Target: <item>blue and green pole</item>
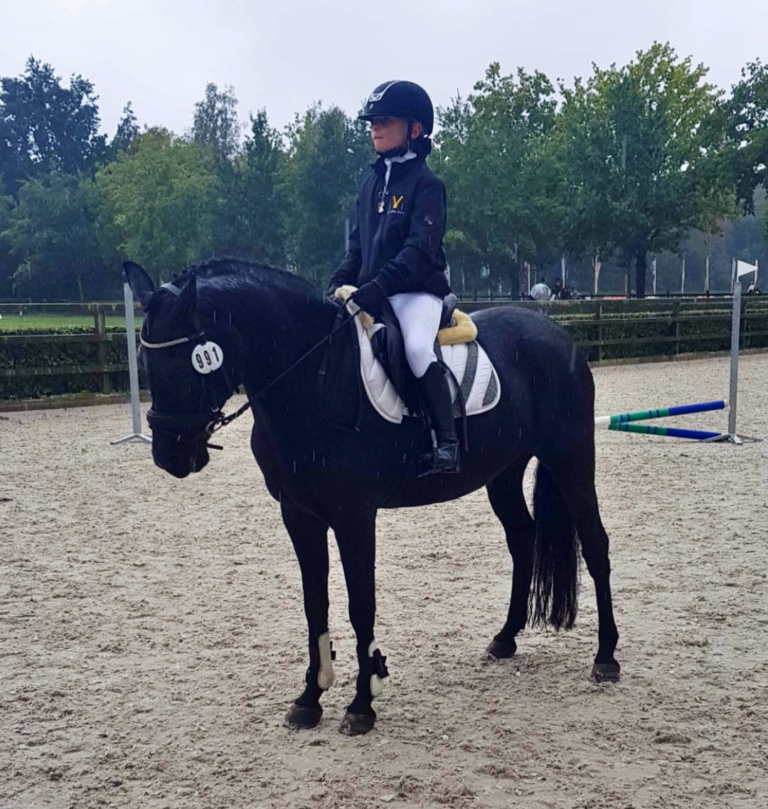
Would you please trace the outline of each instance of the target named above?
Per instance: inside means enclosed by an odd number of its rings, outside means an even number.
[[[639,424],[634,422],[691,414],[725,409],[726,405],[723,400],[707,402],[642,411],[638,411],[595,418],[595,427],[600,429],[683,438],[694,440],[705,440],[719,437],[720,433],[679,428]]]

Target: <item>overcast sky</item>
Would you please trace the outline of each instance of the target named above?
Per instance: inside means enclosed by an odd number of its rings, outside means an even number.
[[[141,124],[162,124],[180,133],[189,128],[194,103],[202,97],[207,81],[235,87],[241,119],[264,106],[274,126],[282,127],[315,100],[336,104],[353,114],[374,85],[391,78],[407,78],[423,84],[438,105],[444,105],[458,91],[466,95],[491,61],[499,61],[505,74],[520,66],[541,70],[553,79],[589,74],[592,61],[604,66],[627,63],[638,49],[649,47],[654,40],[670,41],[679,53],[711,67],[710,80],[726,89],[738,80],[742,64],[758,57],[768,60],[768,0],[524,0],[419,0],[413,3],[325,0],[33,0],[0,0],[0,76],[18,76],[30,54],[52,64],[62,78],[78,72],[93,82],[99,96],[103,128],[112,135],[124,104],[130,99]]]

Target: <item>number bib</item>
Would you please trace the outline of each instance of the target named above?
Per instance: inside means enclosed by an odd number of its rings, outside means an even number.
[[[219,345],[213,342],[206,342],[195,347],[191,356],[193,368],[200,374],[209,374],[219,369],[223,363],[223,352]]]

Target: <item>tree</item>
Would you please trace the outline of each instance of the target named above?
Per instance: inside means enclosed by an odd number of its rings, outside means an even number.
[[[209,146],[226,159],[232,160],[240,147],[240,127],[237,114],[237,101],[232,87],[226,87],[221,92],[215,83],[207,83],[204,98],[196,104],[191,134],[193,142],[199,146]]]
[[[140,263],[156,276],[168,278],[173,270],[182,269],[211,253],[214,237],[214,230],[223,203],[221,186],[212,151],[179,138],[166,130],[152,129],[137,136],[129,153],[120,153],[115,161],[98,171],[93,194],[99,213],[98,220],[100,236],[104,246]]]
[[[221,213],[221,222],[216,234],[217,238],[216,251],[237,254],[269,263],[286,265],[286,232],[287,222],[285,178],[286,160],[280,134],[270,126],[265,110],[260,110],[251,120],[250,134],[246,137],[243,150],[232,167]]]
[[[702,65],[693,68],[690,58],[679,61],[671,46],[657,43],[624,68],[595,69],[587,83],[577,80],[572,88],[560,87],[564,97],[560,136],[565,218],[564,230],[574,250],[620,249],[628,262],[635,263],[637,296],[644,297],[648,252],[677,251],[689,229],[716,230],[722,217],[733,212],[733,195],[726,177],[710,171],[724,147],[724,132],[716,125],[719,93],[703,80],[708,70]]]
[[[350,120],[340,108],[334,106],[325,111],[318,103],[312,107],[287,130],[289,143],[287,175],[288,209],[290,218],[289,247],[291,262],[303,275],[319,284],[323,284],[334,270],[343,253],[345,220],[350,214],[360,181],[371,153],[364,127]]]
[[[534,261],[544,260],[557,240],[557,196],[553,191],[557,179],[546,139],[554,125],[556,110],[553,86],[546,76],[537,72],[530,75],[520,68],[515,75],[503,76],[498,63],[493,63],[466,102],[458,96],[448,108],[438,110],[442,130],[436,139],[438,148],[434,161],[436,171],[446,182],[449,198],[449,231],[445,240],[451,266],[459,265],[465,274],[475,272],[482,264],[503,277],[509,277],[514,291],[521,285],[519,274],[523,258]]]
[[[728,158],[728,165],[735,181],[738,200],[747,214],[754,213],[755,190],[761,185],[768,188],[768,66],[758,60],[747,64],[742,71],[742,80],[733,87],[732,97],[726,105],[727,126],[731,148]],[[768,211],[764,216],[765,231],[768,235]]]
[[[109,145],[109,159],[114,160],[118,154],[129,150],[140,130],[137,119],[132,107],[130,100],[123,109],[122,117],[119,123],[114,137]]]
[[[13,197],[4,194],[2,179],[0,177],[0,298],[13,295],[15,286],[13,282],[13,277],[17,264],[11,254],[11,247],[8,241],[4,236],[10,222],[13,202]]]
[[[55,170],[48,175],[26,181],[19,191],[17,204],[11,213],[3,236],[20,266],[14,277],[15,285],[38,297],[68,298],[75,297],[83,301],[99,292],[104,283],[103,266],[93,219],[80,179]]]
[[[78,75],[71,76],[69,88],[64,87],[51,66],[29,57],[25,72],[20,78],[0,78],[0,172],[8,190],[15,194],[24,180],[43,175],[55,170],[70,174],[75,174],[92,171],[104,153],[105,139],[99,132],[99,117],[97,101],[92,83]]]

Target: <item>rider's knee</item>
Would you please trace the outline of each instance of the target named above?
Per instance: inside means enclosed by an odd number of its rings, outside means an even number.
[[[422,341],[414,342],[406,341],[405,350],[407,360],[413,373],[416,378],[421,378],[427,371],[431,363],[436,361],[436,356],[432,345],[423,343]]]

